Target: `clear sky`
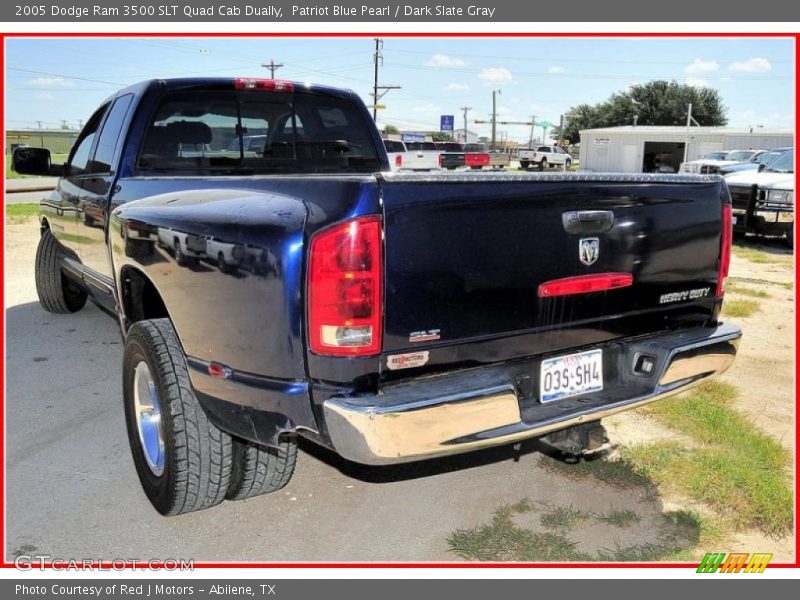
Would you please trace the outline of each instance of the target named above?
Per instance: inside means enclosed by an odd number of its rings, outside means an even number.
[[[572,104],[598,102],[632,84],[661,78],[719,89],[732,126],[794,127],[794,53],[792,40],[735,38],[725,39],[579,39],[387,38],[384,42],[380,84],[403,86],[386,94],[378,120],[405,129],[437,130],[440,114],[456,114],[456,127],[463,126],[461,106],[471,106],[469,129],[488,136],[489,126],[471,124],[474,119],[489,119],[493,90],[499,90],[498,111],[500,120],[528,121],[531,115],[556,123]],[[202,38],[174,39],[11,39],[6,42],[5,98],[7,127],[59,127],[64,120],[74,126],[86,119],[105,97],[124,86],[146,78],[189,76],[269,76],[261,64],[271,59],[283,64],[276,77],[351,88],[371,104],[374,42],[371,38],[336,39]],[[522,141],[529,139],[528,126],[498,126],[498,134]]]

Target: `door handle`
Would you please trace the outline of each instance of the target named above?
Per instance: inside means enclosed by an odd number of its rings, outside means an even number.
[[[580,234],[601,233],[609,231],[613,227],[614,221],[614,213],[611,211],[599,210],[587,210],[583,211],[570,211],[562,214],[562,221],[565,231],[572,234]]]

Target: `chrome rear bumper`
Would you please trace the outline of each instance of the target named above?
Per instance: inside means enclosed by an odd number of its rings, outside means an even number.
[[[380,394],[370,397],[332,398],[324,402],[324,414],[329,435],[336,451],[349,460],[374,465],[411,461],[516,442],[582,423],[594,421],[679,393],[727,370],[734,361],[741,333],[739,328],[727,324],[715,328],[660,335],[632,344],[626,355],[634,355],[642,347],[663,355],[653,386],[645,393],[636,393],[625,399],[594,400],[584,405],[574,401],[575,409],[552,417],[531,420],[525,417],[513,383],[487,379],[485,387],[458,392],[458,375],[444,388],[431,387],[432,396],[421,398],[417,387],[407,402],[401,394]],[[431,384],[421,380],[411,385],[424,387]]]

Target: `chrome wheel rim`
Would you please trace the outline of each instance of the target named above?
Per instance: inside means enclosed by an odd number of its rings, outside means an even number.
[[[134,377],[134,408],[140,444],[148,466],[153,473],[158,476],[163,475],[165,462],[164,439],[161,418],[161,408],[156,387],[149,368],[146,362],[142,361],[136,367]]]

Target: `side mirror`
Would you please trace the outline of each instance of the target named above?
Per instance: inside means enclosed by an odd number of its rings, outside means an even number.
[[[54,174],[51,162],[51,154],[49,150],[44,148],[26,147],[19,147],[14,150],[12,157],[12,169],[20,174],[46,176]]]
[[[759,164],[758,168],[758,172],[763,172],[766,168],[766,164],[762,164],[764,163],[760,164]]]

